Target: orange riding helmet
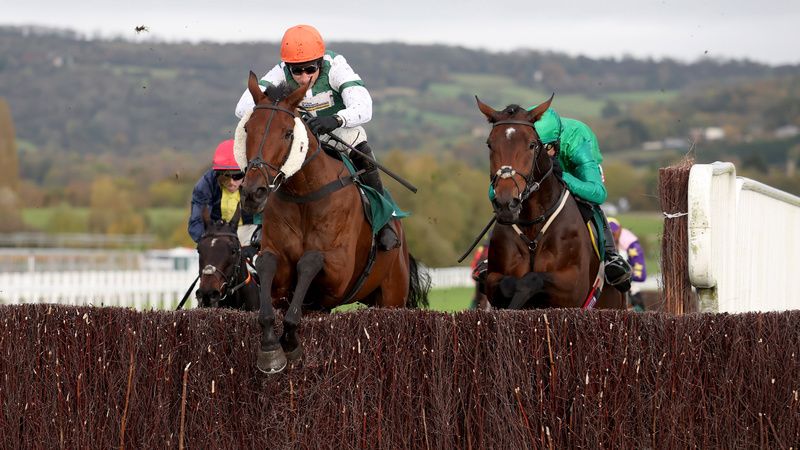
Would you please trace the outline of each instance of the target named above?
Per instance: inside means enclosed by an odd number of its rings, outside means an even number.
[[[313,26],[307,25],[296,25],[286,30],[281,42],[281,58],[284,63],[298,63],[310,61],[323,57],[325,52],[325,44],[319,32]]]

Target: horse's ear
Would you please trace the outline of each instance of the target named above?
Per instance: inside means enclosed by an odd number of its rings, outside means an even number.
[[[497,116],[498,112],[489,106],[480,101],[476,94],[475,97],[479,108],[482,113],[486,116],[489,122],[493,123],[497,121]]]
[[[237,203],[237,206],[235,211],[230,221],[229,220],[229,225],[235,230],[238,226],[241,214],[241,203]]]
[[[210,209],[208,205],[204,205],[201,214],[203,220],[204,226],[207,230],[210,227],[212,223],[210,215]]]
[[[286,101],[290,108],[291,109],[295,109],[303,98],[308,89],[309,85],[308,83],[301,85],[287,97]]]
[[[542,115],[550,106],[554,97],[554,92],[549,99],[532,110],[528,112],[528,120],[531,122],[535,122],[539,120]]]
[[[266,97],[259,86],[258,79],[254,72],[250,71],[248,81],[248,89],[252,96],[255,104],[258,104],[262,99]]]

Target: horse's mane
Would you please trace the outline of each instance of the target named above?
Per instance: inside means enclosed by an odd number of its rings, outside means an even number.
[[[277,85],[268,84],[265,93],[267,96],[275,102],[278,102],[288,97],[294,90],[286,83],[283,82]]]
[[[501,111],[504,114],[508,115],[509,117],[514,115],[521,111],[525,110],[520,106],[516,104],[511,104],[507,106]]]

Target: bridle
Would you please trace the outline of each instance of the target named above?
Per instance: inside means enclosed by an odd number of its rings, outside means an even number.
[[[229,232],[209,232],[202,235],[198,242],[198,252],[200,242],[208,238],[229,237],[233,242],[235,250],[233,255],[235,262],[232,267],[230,274],[227,274],[215,266],[210,264],[203,267],[200,274],[201,278],[207,276],[217,275],[222,278],[223,282],[220,288],[221,295],[219,303],[235,293],[239,289],[249,282],[250,278],[249,274],[244,280],[235,286],[231,287],[230,283],[235,282],[239,279],[242,269],[242,262],[240,241],[237,234]]]
[[[278,106],[276,100],[271,104],[255,105],[253,111],[260,109],[264,109],[271,110],[266,126],[259,145],[257,154],[253,159],[248,161],[245,171],[257,170],[262,174],[267,181],[267,187],[270,192],[277,191],[286,179],[285,173],[281,169],[287,161],[292,152],[288,151],[279,166],[276,167],[267,162],[261,157],[263,149],[272,121],[275,116],[276,112],[282,112],[288,114],[294,118],[300,117],[296,113],[285,108]],[[317,148],[312,155],[303,161],[301,168],[303,167],[316,157],[320,150],[320,146],[317,144]],[[294,130],[288,132],[290,139],[287,147],[291,149],[294,138]],[[276,173],[274,177],[270,177],[268,168]]]
[[[530,143],[530,148],[535,149],[535,153],[527,175],[518,171],[511,166],[502,166],[490,177],[491,187],[494,189],[497,183],[502,179],[512,178],[517,188],[518,194],[516,198],[520,205],[529,198],[531,194],[539,190],[543,182],[553,173],[554,163],[550,158],[550,166],[545,174],[538,180],[534,179],[534,174],[538,153],[543,150],[544,146],[540,139],[538,138]],[[534,124],[532,122],[520,120],[502,120],[494,123],[492,128],[502,125],[522,125],[534,128]],[[549,214],[547,213],[531,221],[523,222],[513,222],[522,225],[530,225],[544,221]],[[524,188],[521,189],[514,175],[519,175],[525,183]],[[492,200],[492,206],[496,214],[498,206],[495,200]],[[506,225],[511,225],[511,223],[503,223]]]

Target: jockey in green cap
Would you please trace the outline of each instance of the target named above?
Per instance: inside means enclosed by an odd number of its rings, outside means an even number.
[[[556,157],[563,171],[562,178],[570,191],[575,197],[591,204],[603,219],[605,241],[606,281],[622,292],[630,290],[631,267],[617,252],[616,245],[605,215],[599,205],[606,200],[607,192],[603,183],[604,179],[601,166],[602,158],[596,136],[586,124],[574,119],[562,118],[551,108],[546,111],[534,125],[541,141],[550,155]]]

